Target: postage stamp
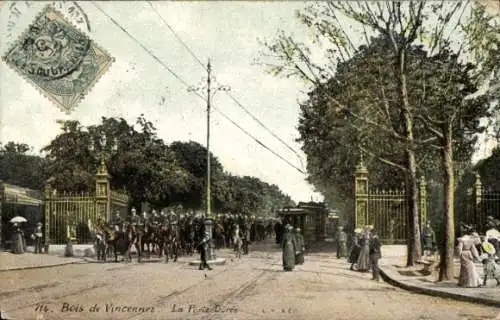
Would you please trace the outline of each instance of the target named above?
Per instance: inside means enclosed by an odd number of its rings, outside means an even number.
[[[38,15],[28,29],[12,46],[2,58],[7,64],[25,79],[31,83],[45,96],[54,103],[63,111],[69,114],[85,96],[104,73],[108,70],[114,59],[110,55],[65,18],[61,12],[49,5]]]

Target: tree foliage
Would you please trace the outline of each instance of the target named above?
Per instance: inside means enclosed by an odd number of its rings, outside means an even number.
[[[74,120],[60,121],[61,131],[49,144],[42,149],[43,157],[28,154],[30,148],[27,144],[8,143],[0,149],[0,179],[25,187],[40,189],[49,181],[52,187],[62,192],[92,192],[95,187],[95,173],[101,161],[105,162],[111,177],[111,188],[125,191],[131,196],[134,206],[146,201],[154,207],[160,208],[179,205],[188,210],[204,209],[205,202],[207,153],[205,147],[193,141],[185,142],[177,141],[167,145],[162,139],[158,138],[153,124],[141,115],[133,126],[122,118],[102,118],[101,124],[85,126]],[[285,205],[292,205],[293,201],[275,185],[271,185],[254,177],[238,177],[226,172],[218,159],[211,153],[211,171],[212,209],[216,212],[231,212],[257,215],[270,214]]]

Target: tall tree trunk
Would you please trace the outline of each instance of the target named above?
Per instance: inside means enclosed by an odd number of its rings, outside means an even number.
[[[414,148],[413,121],[413,117],[408,97],[405,62],[406,52],[404,48],[400,50],[398,57],[398,66],[400,94],[400,99],[402,106],[403,121],[407,143],[406,155],[407,159],[407,188],[406,186],[408,200],[409,210],[407,219],[408,223],[407,262],[407,266],[413,266],[415,261],[421,259],[421,247],[419,221],[418,192],[418,185],[416,167],[416,160]]]
[[[441,153],[442,155],[442,163],[444,174],[444,210],[445,216],[444,235],[445,239],[444,244],[441,250],[440,266],[439,281],[448,280],[452,280],[454,277],[454,257],[455,237],[454,214],[454,167],[453,160],[452,137],[452,128],[449,124],[443,133],[444,139],[444,147]]]

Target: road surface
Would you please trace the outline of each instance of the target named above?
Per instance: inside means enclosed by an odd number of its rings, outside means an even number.
[[[370,275],[349,271],[345,260],[337,260],[332,253],[316,253],[306,256],[306,263],[292,272],[282,272],[280,253],[272,243],[256,245],[251,253],[238,261],[229,260],[225,266],[217,266],[211,271],[203,272],[188,264],[189,258],[176,263],[91,263],[61,266],[46,269],[0,272],[0,309],[12,319],[27,320],[115,319],[119,320],[130,319],[286,319],[353,319],[373,320],[384,319],[419,319],[424,320],[461,319],[465,320],[500,319],[500,309],[410,293],[393,287],[383,282],[378,283],[370,280]],[[227,249],[218,252],[220,256],[233,257]]]

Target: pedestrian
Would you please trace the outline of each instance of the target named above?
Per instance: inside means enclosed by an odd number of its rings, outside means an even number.
[[[496,251],[493,245],[487,241],[486,237],[485,240],[482,244],[482,248],[487,255],[487,257],[482,260],[484,271],[483,286],[486,286],[488,278],[496,280],[498,286],[500,286],[500,267],[495,261],[495,255]]]
[[[370,268],[369,252],[370,238],[370,232],[371,226],[365,226],[360,238],[359,242],[360,246],[360,251],[357,263],[358,269],[358,271],[364,272],[368,272]]]
[[[337,250],[336,257],[339,259],[347,256],[347,234],[343,231],[343,227],[341,225],[338,229],[336,236],[336,240]]]
[[[371,230],[370,243],[370,247],[369,251],[371,268],[372,268],[372,280],[379,281],[380,281],[380,274],[378,262],[381,257],[381,242],[377,234],[376,234],[374,229]]]
[[[458,255],[460,259],[460,270],[459,277],[458,286],[463,287],[467,287],[472,288],[480,286],[480,279],[474,264],[474,261],[480,259],[475,245],[475,240],[472,236],[472,228],[467,226],[463,229],[464,235],[458,239]]]
[[[14,230],[13,239],[13,244],[12,253],[19,254],[23,254],[24,252],[24,233],[18,223],[14,223],[13,226]]]
[[[281,244],[282,242],[283,231],[283,226],[281,222],[279,221],[277,221],[274,226],[275,233],[276,239],[276,244]]]
[[[209,235],[207,231],[203,230],[201,240],[198,246],[198,247],[200,254],[200,261],[199,270],[204,270],[206,267],[209,271],[213,269],[208,265],[207,260],[208,253],[209,247],[208,248],[210,239]]]
[[[284,271],[292,271],[295,265],[295,257],[296,247],[297,247],[294,234],[292,233],[293,227],[287,224],[285,227],[285,231],[282,237],[282,241],[281,246],[282,250],[283,266]]]
[[[435,238],[435,233],[432,228],[429,221],[428,221],[422,233],[423,252],[424,256],[429,256],[433,254],[435,250],[435,243],[436,245]]]
[[[352,240],[352,244],[349,257],[348,262],[351,263],[350,270],[354,270],[354,265],[357,264],[361,247],[360,246],[359,241],[361,232],[361,228],[357,228],[354,230],[354,234]]]
[[[42,223],[40,222],[39,221],[36,225],[36,226],[35,230],[33,234],[35,242],[35,254],[40,253],[42,253],[42,240],[43,236],[42,229]]]
[[[296,247],[295,260],[295,264],[300,265],[304,264],[304,259],[305,245],[303,235],[301,234],[301,230],[300,228],[296,228],[294,233],[295,237]]]
[[[237,259],[241,259],[242,251],[242,241],[239,227],[240,226],[236,225],[233,236],[234,249],[236,253],[236,257]]]

